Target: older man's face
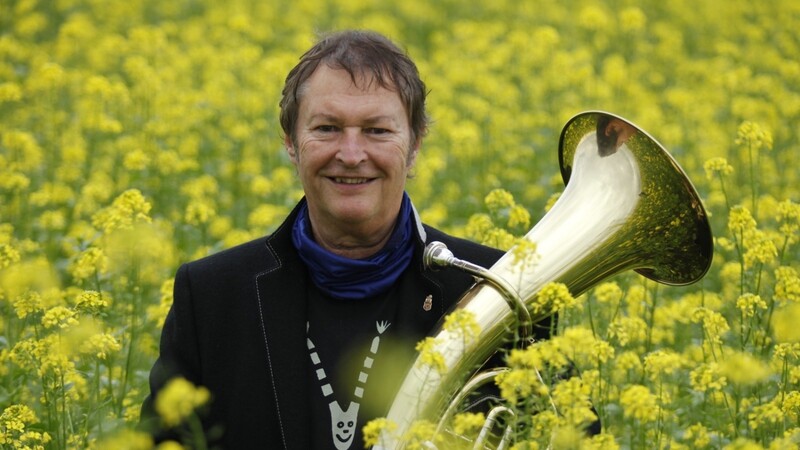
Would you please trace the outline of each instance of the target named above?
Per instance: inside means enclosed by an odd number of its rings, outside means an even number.
[[[359,232],[384,231],[392,226],[399,210],[407,176],[416,156],[419,143],[412,143],[409,122],[403,103],[397,93],[362,79],[356,87],[347,71],[330,68],[323,63],[305,83],[300,101],[295,143],[287,137],[286,145],[292,161],[296,166],[305,192],[313,225],[342,230],[354,229]]]

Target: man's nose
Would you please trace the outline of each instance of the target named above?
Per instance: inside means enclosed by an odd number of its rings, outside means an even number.
[[[366,140],[360,128],[353,127],[351,128],[345,128],[342,134],[340,141],[339,149],[336,156],[338,160],[347,165],[352,166],[357,165],[366,159]]]

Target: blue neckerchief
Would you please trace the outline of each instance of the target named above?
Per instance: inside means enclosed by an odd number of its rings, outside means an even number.
[[[412,258],[414,249],[413,238],[414,215],[408,195],[404,193],[396,226],[383,249],[366,259],[351,259],[337,255],[321,247],[313,238],[309,221],[307,204],[303,204],[293,225],[292,241],[301,259],[308,267],[313,282],[324,293],[337,299],[363,299],[386,293],[408,266]]]

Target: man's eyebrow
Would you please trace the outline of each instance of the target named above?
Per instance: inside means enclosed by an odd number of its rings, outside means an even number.
[[[337,121],[339,120],[337,116],[332,114],[324,113],[317,113],[310,116],[309,117],[309,122],[318,120],[331,121]]]
[[[393,124],[395,122],[395,118],[391,116],[387,115],[378,115],[380,116],[368,117],[365,121],[364,119],[364,124],[369,125],[374,125],[389,122]]]
[[[393,124],[395,121],[395,117],[388,115],[376,115],[378,116],[368,117],[362,121],[362,124],[369,126],[374,126],[374,125],[388,122]],[[309,122],[318,121],[320,120],[330,122],[338,123],[341,119],[338,115],[326,113],[316,113],[309,116]]]

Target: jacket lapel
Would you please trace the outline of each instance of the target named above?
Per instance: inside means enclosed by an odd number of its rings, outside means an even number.
[[[269,269],[256,275],[258,309],[267,353],[266,369],[270,376],[283,443],[286,448],[307,448],[309,444],[308,425],[310,421],[306,378],[309,360],[306,342],[306,328],[307,314],[306,293],[307,279],[306,270],[292,250],[289,235],[294,215],[293,213],[280,229],[266,241],[274,260]]]

